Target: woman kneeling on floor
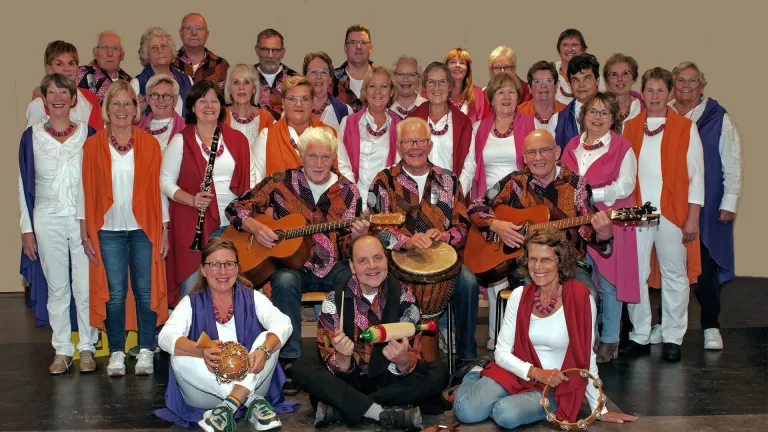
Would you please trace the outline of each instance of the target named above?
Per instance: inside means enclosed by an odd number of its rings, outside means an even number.
[[[558,419],[574,422],[585,397],[593,411],[597,405],[598,390],[575,376],[571,380],[560,371],[572,368],[588,369],[597,379],[598,373],[593,349],[596,306],[587,287],[574,279],[575,258],[563,232],[551,229],[533,232],[523,244],[524,254],[517,259],[522,275],[533,282],[515,289],[510,297],[496,346],[494,363],[487,357],[479,358],[464,378],[455,396],[454,413],[462,423],[479,423],[491,417],[500,427],[511,429],[545,419],[546,412],[539,402],[546,384],[554,389],[549,395],[550,406]],[[603,407],[601,421],[620,423],[638,420],[634,416],[608,411]]]

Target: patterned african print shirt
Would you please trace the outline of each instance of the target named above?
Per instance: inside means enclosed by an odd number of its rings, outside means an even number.
[[[459,250],[464,247],[469,225],[461,185],[456,175],[452,172],[429,163],[429,171],[424,189],[423,195],[419,197],[417,182],[403,169],[403,161],[378,173],[371,185],[368,196],[368,207],[373,214],[384,213],[401,213],[406,215],[405,223],[399,227],[374,228],[385,247],[392,250],[402,249],[405,243],[416,233],[423,233],[433,227],[442,233],[439,239]]]
[[[348,373],[359,367],[361,376],[367,374],[374,344],[361,341],[360,336],[368,327],[382,323],[382,315],[388,299],[387,278],[383,283],[372,303],[363,296],[357,277],[353,275],[349,280],[346,290],[352,293],[352,297],[347,296],[347,301],[354,298],[354,335],[347,335],[355,343]],[[335,299],[335,292],[331,290],[323,302],[318,325],[317,341],[320,355],[330,371],[335,374],[342,374],[336,361],[336,351],[330,341],[339,333],[340,318]],[[421,314],[411,287],[401,285],[399,322],[421,323]],[[413,371],[422,358],[421,353],[421,334],[419,331],[411,340],[409,351],[410,366],[408,372],[403,373],[398,370],[395,364],[390,363],[388,370],[392,373],[398,375],[404,375]]]
[[[97,95],[100,104],[103,103],[107,90],[113,80],[106,71],[98,66],[94,59],[91,63],[79,67],[75,80],[77,87],[88,90]],[[132,78],[123,69],[118,69],[118,78],[130,82]]]
[[[501,204],[507,205],[513,208],[523,209],[538,205],[548,206],[551,221],[596,213],[598,211],[593,202],[591,189],[585,178],[571,171],[568,167],[557,162],[557,174],[554,181],[546,185],[534,178],[527,166],[522,171],[515,171],[502,178],[498,183],[488,189],[484,196],[477,199],[469,207],[468,214],[471,222],[477,226],[481,233],[487,235],[495,218],[492,208]],[[597,234],[593,227],[589,224],[566,229],[566,237],[581,259],[585,259],[587,243],[595,245],[604,253],[610,253],[611,241],[598,241]]]
[[[177,60],[173,65],[192,78],[193,82],[196,83],[204,79],[209,79],[216,83],[222,88],[224,84],[229,64],[225,59],[216,55],[205,47],[205,55],[195,70],[190,59],[186,54],[183,47],[178,52]]]
[[[364,103],[355,94],[350,87],[350,78],[346,70],[348,63],[346,60],[339,68],[334,69],[334,73],[332,87],[332,95],[352,108],[354,112],[358,112],[362,108]],[[369,65],[373,67],[373,62],[369,60]]]
[[[252,189],[230,203],[226,210],[227,218],[238,230],[242,230],[243,222],[250,216],[263,213],[269,208],[273,208],[275,220],[294,213],[303,215],[310,225],[353,218],[360,216],[362,204],[356,185],[337,173],[339,180],[330,186],[316,202],[302,168],[298,168],[277,173],[267,177]],[[350,240],[350,229],[343,229],[335,231],[313,234],[314,247],[307,262],[303,265],[321,279],[328,274],[336,262],[341,260]]]
[[[300,74],[281,63],[282,70],[276,76],[271,87],[258,68],[258,63],[253,66],[257,69],[260,85],[260,94],[259,105],[264,108],[269,107],[273,112],[279,114],[275,118],[279,120],[284,110],[283,108],[282,85],[285,80],[289,77],[295,76]]]

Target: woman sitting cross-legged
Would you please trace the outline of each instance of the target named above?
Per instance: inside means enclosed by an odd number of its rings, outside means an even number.
[[[464,377],[454,399],[454,412],[459,421],[466,423],[479,423],[491,417],[500,427],[511,429],[545,419],[546,412],[539,402],[546,384],[553,389],[549,395],[550,409],[559,420],[575,421],[585,396],[592,411],[597,405],[598,390],[576,375],[566,376],[560,371],[572,368],[588,369],[597,379],[598,373],[593,349],[596,306],[587,287],[574,279],[575,257],[563,232],[551,228],[532,233],[523,244],[524,253],[518,258],[521,274],[534,282],[515,289],[510,297],[496,345],[494,363],[488,357],[480,358]],[[634,416],[608,411],[603,407],[601,421],[620,423],[638,420]]]
[[[190,295],[182,298],[159,335],[159,346],[171,355],[168,387],[165,394],[166,408],[154,412],[159,417],[183,427],[189,427],[196,421],[204,431],[235,431],[235,417],[245,416],[257,430],[268,430],[281,425],[272,405],[283,402],[282,391],[285,375],[277,363],[278,351],[291,334],[292,326],[289,318],[278,310],[264,295],[254,290],[240,272],[237,251],[231,241],[213,237],[203,248],[201,263],[196,283]],[[203,331],[218,344],[228,341],[239,342],[249,351],[250,372],[240,381],[220,383],[213,372],[221,358],[219,348],[197,349],[196,343]]]

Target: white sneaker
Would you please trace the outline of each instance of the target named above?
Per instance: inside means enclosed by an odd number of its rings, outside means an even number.
[[[121,351],[117,351],[112,353],[109,360],[107,371],[109,376],[125,376],[125,353]]]
[[[704,329],[704,349],[709,350],[723,350],[723,341],[720,332],[718,328]]]
[[[276,428],[281,426],[281,423],[271,404],[263,397],[254,395],[250,397],[254,399],[248,401],[249,405],[246,413],[246,417],[249,422],[253,424],[255,430],[260,431],[264,431]]]
[[[148,375],[153,374],[154,370],[153,364],[153,360],[154,352],[148,349],[141,349],[137,357],[137,362],[135,366],[135,375]]]
[[[489,339],[488,344],[487,342],[486,348],[490,351],[494,351],[495,349],[495,340],[493,339]]]
[[[649,342],[651,344],[658,344],[662,343],[662,339],[661,326],[658,324],[653,326],[650,333]]]

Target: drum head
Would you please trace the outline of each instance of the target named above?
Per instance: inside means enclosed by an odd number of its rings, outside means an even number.
[[[441,274],[446,272],[450,269],[457,263],[458,257],[454,248],[446,243],[439,241],[434,241],[430,247],[422,250],[415,248],[405,252],[393,251],[391,256],[394,266],[403,271],[414,275],[425,276]]]

